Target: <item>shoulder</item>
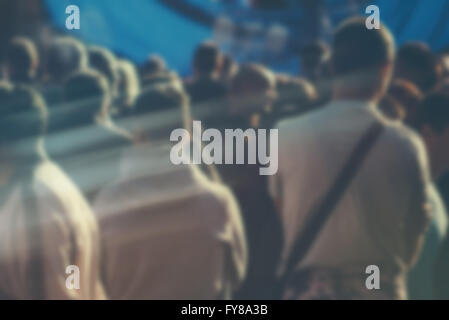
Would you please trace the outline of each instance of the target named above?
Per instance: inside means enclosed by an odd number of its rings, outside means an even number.
[[[33,175],[33,189],[39,201],[45,204],[45,206],[56,206],[64,211],[69,208],[75,208],[82,209],[85,211],[91,211],[90,207],[79,189],[58,165],[49,160],[44,160],[35,169]]]
[[[49,184],[53,184],[63,186],[65,186],[70,183],[70,179],[67,176],[57,164],[49,160],[44,160],[37,165],[34,170],[34,184],[37,186],[44,186]]]
[[[209,219],[221,224],[234,223],[240,217],[240,210],[236,198],[230,189],[225,185],[212,181],[200,172],[195,172],[195,178],[199,186],[200,193],[198,195],[201,199],[202,207],[207,210],[202,210],[203,214]]]
[[[328,108],[325,106],[316,110],[308,112],[308,113],[289,118],[282,119],[275,124],[274,128],[277,128],[279,131],[279,140],[289,140],[292,136],[297,138],[301,138],[324,128],[325,123],[328,119]]]
[[[400,157],[408,156],[414,158],[418,162],[422,164],[427,166],[428,159],[427,158],[427,152],[424,143],[422,139],[416,131],[399,122],[388,121],[384,121],[384,131],[385,137],[384,141],[391,146],[391,150],[400,153]]]

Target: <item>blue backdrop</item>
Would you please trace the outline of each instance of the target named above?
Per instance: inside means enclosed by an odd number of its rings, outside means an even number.
[[[70,31],[90,43],[102,45],[139,63],[145,60],[149,53],[158,53],[164,57],[170,66],[182,74],[190,73],[190,60],[194,49],[198,43],[211,37],[212,33],[211,27],[205,22],[207,15],[201,22],[192,20],[191,16],[182,14],[166,5],[170,1],[150,0],[46,0],[51,19],[58,28],[65,28],[65,7],[71,4],[76,4],[80,7],[81,15],[81,29],[77,31]],[[376,0],[370,2],[377,4],[380,8],[381,19],[388,25],[395,35],[398,44],[412,40],[423,40],[436,50],[449,45],[449,0]],[[217,15],[225,8],[209,0],[184,0],[184,2],[195,5],[212,17]],[[332,15],[332,7],[335,3],[344,4],[348,0],[327,0]]]

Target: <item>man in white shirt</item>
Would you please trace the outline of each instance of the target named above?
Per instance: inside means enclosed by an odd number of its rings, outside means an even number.
[[[101,299],[105,298],[99,272],[99,262],[100,254],[98,226],[90,207],[80,192],[60,168],[46,157],[42,139],[38,140],[43,131],[46,112],[45,105],[41,97],[31,89],[25,88],[10,89],[6,86],[0,89],[2,112],[0,129],[0,298],[7,299]]]
[[[119,178],[102,190],[97,198],[95,208],[99,218],[105,251],[105,288],[112,299],[211,299],[228,298],[245,276],[247,260],[246,241],[239,209],[233,196],[226,187],[211,182],[193,165],[173,165],[170,160],[169,132],[151,132],[152,120],[167,118],[161,114],[149,113],[159,107],[168,112],[175,111],[174,118],[180,119],[181,109],[186,107],[185,94],[174,88],[161,88],[144,93],[146,103],[139,104],[130,123],[134,124],[134,132],[140,132],[141,139],[136,145],[125,151],[120,166]],[[170,128],[181,125],[171,123]],[[159,137],[163,142],[157,143]]]
[[[305,116],[283,121],[279,125],[279,169],[277,174],[271,178],[270,185],[271,192],[281,212],[285,234],[284,263],[298,234],[308,228],[305,219],[312,206],[316,204],[333,182],[361,137],[373,123],[378,122],[383,126],[383,131],[341,199],[332,212],[303,260],[297,262],[297,271],[310,270],[302,284],[290,283],[291,298],[406,298],[405,275],[416,259],[429,218],[427,188],[430,182],[426,152],[420,138],[401,124],[388,121],[377,109],[376,102],[383,96],[390,81],[394,57],[394,39],[383,25],[379,30],[366,28],[364,18],[347,20],[336,32],[333,47],[333,65],[335,76],[333,87],[333,101],[322,109]],[[380,267],[380,290],[369,290],[365,287],[366,269],[370,264]],[[303,285],[302,290],[294,290],[297,285]],[[325,285],[319,280],[324,278]]]

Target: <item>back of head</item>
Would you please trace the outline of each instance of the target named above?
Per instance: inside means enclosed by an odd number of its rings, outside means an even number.
[[[44,100],[34,89],[26,86],[21,86],[13,87],[6,83],[0,84],[0,103],[2,110],[2,115],[0,119],[0,149],[5,150],[10,154],[13,154],[18,157],[22,157],[25,161],[28,157],[36,152],[36,142],[39,137],[42,137],[45,132],[47,121],[47,111]]]
[[[232,95],[242,95],[262,93],[269,91],[274,89],[276,81],[274,76],[272,72],[263,66],[256,64],[245,64],[240,67],[238,71],[232,79],[231,84],[230,90]]]
[[[330,48],[325,42],[321,41],[314,41],[304,46],[301,51],[301,56],[303,64],[307,65],[316,66],[323,62],[324,62],[330,58]]]
[[[166,133],[178,128],[190,128],[191,122],[189,102],[188,95],[183,91],[181,87],[168,84],[169,85],[157,85],[143,92],[138,99],[135,105],[132,113],[134,122],[133,127],[138,128],[138,130],[152,132],[152,137],[167,137]]]
[[[167,70],[166,63],[164,59],[158,55],[151,55],[143,65],[141,68],[141,74],[142,78],[152,77],[166,72]]]
[[[120,112],[125,108],[128,109],[132,107],[136,100],[139,94],[140,90],[140,83],[136,68],[130,61],[124,60],[117,60],[118,74],[119,78],[118,85],[118,91],[119,107],[122,109],[118,111]]]
[[[8,46],[5,59],[8,77],[10,81],[20,83],[30,83],[35,77],[39,62],[38,52],[34,44],[30,39],[22,37],[16,37],[11,40]]]
[[[414,124],[416,117],[416,109],[418,105],[421,101],[423,97],[421,92],[413,83],[403,80],[394,80],[391,85],[388,91],[388,95],[393,99],[397,101],[404,109],[405,113],[405,122],[410,125]]]
[[[109,105],[108,88],[108,84],[106,79],[103,75],[96,71],[91,69],[87,69],[72,75],[65,84],[64,89],[64,95],[66,110],[69,114],[65,115],[70,118],[73,125],[84,125],[93,124],[96,116],[101,112],[107,112],[107,108]]]
[[[439,61],[437,57],[425,43],[413,42],[404,45],[400,48],[397,55],[396,64],[395,77],[409,81],[416,85],[423,93],[427,93],[436,87],[442,75],[442,69]]]
[[[325,70],[325,66],[326,66],[330,58],[330,49],[326,43],[321,41],[315,41],[303,47],[300,54],[302,67],[307,77],[308,77],[312,80],[317,80],[322,74]]]
[[[231,56],[227,54],[223,56],[223,61],[221,73],[221,79],[226,82],[230,80],[237,72],[238,70],[238,66],[237,64]]]
[[[338,29],[333,40],[332,55],[332,62],[333,70],[336,80],[340,86],[346,89],[355,89],[366,95],[379,96],[385,91],[390,79],[389,72],[384,72],[386,67],[391,66],[394,61],[394,41],[392,36],[388,29],[382,24],[379,29],[367,29],[365,22],[365,18],[353,18],[345,21]]]
[[[85,68],[88,63],[88,57],[86,49],[82,43],[74,38],[66,37],[60,37],[55,39],[51,45],[48,53],[46,71],[50,79],[55,82],[67,79],[72,73],[77,72]]]
[[[118,80],[117,67],[116,59],[112,52],[102,47],[93,46],[88,49],[89,59],[89,66],[104,75],[108,81],[111,92],[111,93],[115,94],[115,92]]]
[[[222,61],[222,57],[220,51],[215,44],[207,42],[200,45],[195,51],[193,61],[193,65],[195,72],[199,75],[211,75],[214,73],[219,72],[221,67]]]
[[[276,115],[277,118],[304,113],[312,109],[318,97],[317,92],[314,85],[305,79],[300,78],[278,77],[276,84],[277,93],[278,97],[276,101],[275,110]]]
[[[231,108],[231,113],[245,115],[254,112],[261,112],[274,101],[276,93],[276,80],[274,74],[262,65],[254,64],[244,64],[239,69],[236,75],[231,80],[230,86]]]

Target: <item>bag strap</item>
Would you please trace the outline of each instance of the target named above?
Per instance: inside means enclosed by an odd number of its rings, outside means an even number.
[[[288,258],[284,272],[281,277],[281,283],[285,284],[288,277],[294,272],[297,265],[306,255],[328,219],[336,206],[360,168],[365,158],[376,142],[383,131],[383,127],[377,120],[373,125],[372,124],[360,139],[355,147],[352,151],[347,161],[330,187],[324,196],[319,199],[308,213],[307,218],[305,232],[299,234],[293,243],[291,251]]]

